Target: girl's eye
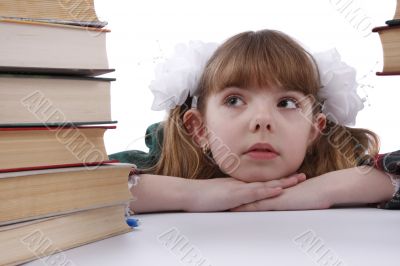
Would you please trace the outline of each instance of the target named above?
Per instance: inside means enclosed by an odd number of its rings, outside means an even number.
[[[244,102],[241,98],[240,96],[233,95],[228,97],[227,97],[224,102],[227,106],[240,106],[244,104]]]
[[[299,108],[299,104],[298,104],[297,100],[290,98],[286,98],[281,100],[280,100],[278,104],[278,107],[282,108],[293,109]]]

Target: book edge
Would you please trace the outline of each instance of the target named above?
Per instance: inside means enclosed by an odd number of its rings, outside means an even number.
[[[116,78],[101,77],[89,76],[64,75],[45,75],[43,71],[42,74],[16,73],[8,73],[4,72],[4,73],[0,71],[0,78],[5,78],[26,79],[24,78],[31,79],[50,79],[55,80],[59,79],[68,80],[81,80],[92,81],[105,82],[109,82],[116,81]]]
[[[376,72],[376,75],[379,76],[391,76],[400,75],[400,71],[392,72],[386,72],[382,71],[380,72]]]
[[[22,17],[4,16],[0,16],[0,20],[24,21],[27,22],[36,22],[54,24],[70,25],[74,26],[87,27],[101,28],[105,27],[108,23],[107,21],[100,21],[96,15],[96,20],[89,21],[87,20],[82,21],[80,20],[66,20],[54,18],[36,18]]]
[[[75,126],[72,124],[62,124],[59,126],[51,126],[46,124],[42,126],[23,127],[25,126],[15,127],[0,127],[0,131],[29,131],[48,130],[57,130],[78,129],[116,129],[116,126]]]
[[[112,31],[109,29],[103,28],[79,26],[62,24],[45,22],[36,21],[28,20],[11,19],[2,17],[0,17],[0,23],[10,23],[26,25],[35,26],[54,27],[71,29],[80,30],[86,30],[100,32],[108,33]]]
[[[391,26],[385,25],[387,26],[382,26],[374,27],[372,30],[372,32],[376,32],[379,33],[386,30],[399,29],[400,29],[400,25],[395,25]]]
[[[97,165],[93,166],[92,168],[83,166],[70,167],[58,168],[46,168],[35,170],[28,170],[24,171],[10,172],[0,173],[0,180],[4,178],[12,178],[24,176],[30,176],[46,174],[51,174],[63,172],[78,172],[84,170],[89,170],[87,169],[93,170],[101,168],[131,168],[135,165],[127,163],[122,163],[118,162],[106,162],[103,164],[97,166]]]
[[[7,129],[13,129],[17,130],[20,128],[22,128],[26,130],[31,130],[37,128],[46,129],[59,129],[60,127],[67,128],[99,128],[114,129],[117,127],[115,126],[100,126],[103,124],[116,124],[119,122],[114,120],[115,121],[93,121],[75,122],[71,122],[57,123],[59,122],[51,123],[30,123],[0,124],[0,131],[12,131]]]
[[[132,199],[131,197],[130,199],[114,202],[108,204],[96,205],[86,208],[75,209],[66,211],[54,212],[41,215],[28,217],[19,219],[12,220],[10,221],[0,222],[0,232],[10,230],[28,225],[59,218],[72,214],[86,211],[117,206],[121,205],[122,206],[126,206]]]
[[[98,166],[113,163],[119,163],[119,161],[117,160],[108,160],[104,161],[97,162],[83,163],[64,164],[52,165],[48,165],[38,166],[28,167],[12,168],[4,169],[0,169],[0,173],[5,173],[18,172],[27,171],[42,170],[49,169],[64,168],[79,167],[83,166],[87,167]]]
[[[0,74],[12,74],[41,75],[48,74],[46,75],[69,76],[86,76],[84,77],[96,76],[110,73],[115,72],[115,68],[101,68],[95,69],[73,68],[65,68],[43,67],[36,67],[4,66],[0,66]]]

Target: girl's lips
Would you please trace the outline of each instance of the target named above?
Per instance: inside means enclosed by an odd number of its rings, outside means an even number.
[[[245,153],[247,155],[253,159],[260,160],[270,160],[275,158],[279,155],[277,153],[269,151],[255,150]]]
[[[247,155],[251,158],[253,159],[260,160],[270,160],[275,158],[280,154],[268,143],[257,143],[253,145],[244,153]]]

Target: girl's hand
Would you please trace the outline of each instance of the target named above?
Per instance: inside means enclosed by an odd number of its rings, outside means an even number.
[[[316,177],[307,180],[296,186],[287,188],[278,196],[274,198],[266,199],[250,203],[231,209],[231,211],[259,211],[282,210],[298,210],[321,209],[326,209],[332,206],[328,196],[328,189],[323,185],[324,181],[320,177]]]
[[[394,192],[394,188],[389,177],[385,173],[370,167],[356,167],[327,173],[320,176],[309,179],[299,185],[285,189],[278,197],[262,200],[255,202],[246,204],[230,210],[235,211],[257,211],[280,210],[294,210],[325,209],[337,205],[362,205],[370,203],[375,203],[390,200]]]
[[[222,211],[231,209],[241,205],[259,201],[264,199],[268,199],[276,197],[281,194],[284,189],[295,186],[299,183],[303,182],[306,178],[304,174],[296,174],[289,177],[271,181],[246,183],[233,178],[219,178],[199,180],[185,180],[187,185],[183,186],[187,193],[183,200],[184,200],[183,210],[190,212],[199,212]]]

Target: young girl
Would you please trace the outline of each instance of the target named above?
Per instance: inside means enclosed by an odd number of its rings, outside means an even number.
[[[378,151],[378,137],[370,130],[350,128],[344,125],[354,122],[356,114],[362,107],[362,101],[356,94],[355,71],[340,61],[337,53],[333,52],[313,56],[287,35],[277,31],[265,30],[254,32],[244,32],[230,38],[215,50],[213,44],[191,43],[191,48],[178,47],[176,61],[170,60],[156,70],[156,79],[150,86],[155,95],[154,110],[170,109],[168,119],[164,122],[151,128],[146,137],[146,143],[150,148],[150,154],[132,151],[127,151],[109,156],[114,159],[137,164],[139,176],[131,190],[136,200],[130,206],[136,212],[169,211],[277,210],[320,209],[342,204],[362,204],[388,201],[396,190],[391,182],[396,180],[394,175],[388,176],[382,171],[367,165],[373,165]]]

